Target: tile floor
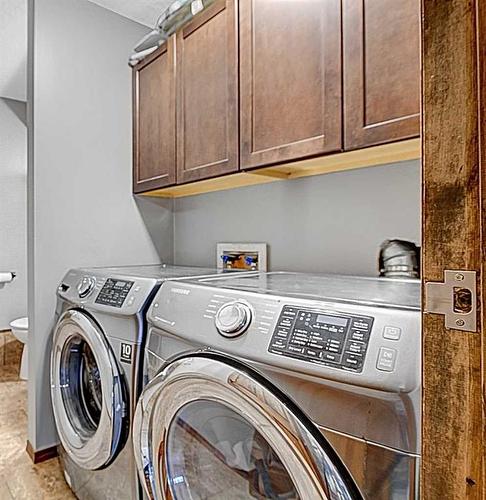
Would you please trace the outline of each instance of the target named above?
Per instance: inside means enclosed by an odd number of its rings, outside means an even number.
[[[75,498],[65,482],[57,458],[34,465],[25,451],[27,419],[26,409],[27,399],[27,386],[25,381],[19,380],[18,376],[21,350],[22,346],[9,332],[0,332],[0,500],[67,500]]]

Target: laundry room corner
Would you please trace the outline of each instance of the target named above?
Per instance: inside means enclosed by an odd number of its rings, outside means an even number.
[[[486,500],[486,352],[484,339],[486,323],[486,0],[375,0],[0,0],[0,500]]]
[[[131,189],[131,105],[130,96],[131,74],[126,62],[126,54],[137,39],[145,33],[146,27],[85,0],[51,0],[36,2],[28,2],[29,52],[28,77],[29,106],[28,207],[28,238],[29,318],[31,322],[28,412],[29,417],[28,440],[34,452],[52,448],[58,441],[51,410],[49,375],[50,339],[56,303],[55,290],[65,271],[72,265],[95,265],[168,262],[172,260],[172,219],[171,202],[135,201],[134,197],[127,196]]]

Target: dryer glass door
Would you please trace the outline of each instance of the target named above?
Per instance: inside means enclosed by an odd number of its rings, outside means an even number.
[[[126,433],[125,410],[127,408],[122,377],[115,358],[104,334],[94,321],[87,315],[77,310],[66,311],[60,319],[54,332],[51,359],[51,391],[54,415],[60,440],[72,460],[79,466],[89,470],[94,470],[104,467],[112,461],[123,444]]]
[[[135,454],[140,477],[150,498],[161,499],[234,499],[314,500],[318,499],[347,500],[362,498],[354,482],[339,458],[310,421],[276,388],[248,367],[234,360],[215,354],[201,353],[180,357],[166,365],[144,390],[137,406],[133,432]]]

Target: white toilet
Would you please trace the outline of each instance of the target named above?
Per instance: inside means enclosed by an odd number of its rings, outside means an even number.
[[[24,344],[20,368],[20,373],[19,375],[20,379],[27,380],[28,378],[28,332],[28,317],[24,317],[13,320],[10,324],[10,327],[13,334],[17,339]]]

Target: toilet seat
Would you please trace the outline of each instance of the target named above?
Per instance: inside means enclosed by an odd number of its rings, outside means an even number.
[[[20,379],[26,380],[28,377],[28,346],[27,344],[29,332],[28,325],[28,317],[23,317],[14,320],[10,323],[10,327],[14,336],[16,337],[16,339],[24,344],[23,347],[21,363],[20,368]]]
[[[24,318],[19,318],[11,322],[10,325],[11,329],[24,330],[28,330],[28,318],[26,317],[22,317]]]

